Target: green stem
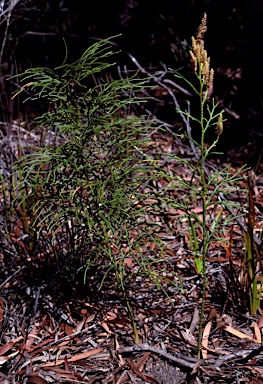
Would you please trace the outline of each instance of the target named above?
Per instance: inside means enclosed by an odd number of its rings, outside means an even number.
[[[204,96],[203,93],[204,84],[203,82],[201,72],[200,75],[200,94],[201,116],[200,120],[201,126],[201,139],[200,148],[201,152],[200,165],[201,190],[202,208],[202,221],[203,243],[203,249],[202,253],[203,265],[202,272],[203,274],[202,297],[200,315],[199,329],[198,338],[198,358],[200,358],[201,354],[202,331],[203,327],[203,319],[205,306],[206,290],[206,258],[208,241],[207,237],[206,216],[206,205],[207,187],[205,177],[205,142],[204,111],[204,105],[206,98],[206,93]]]
[[[135,321],[132,309],[130,305],[130,304],[129,300],[127,296],[127,292],[125,290],[124,293],[123,291],[125,300],[128,312],[132,325],[134,333],[134,340],[135,344],[138,344],[139,342],[139,336]]]
[[[126,289],[124,285],[124,283],[123,276],[120,276],[118,273],[117,278],[117,279],[122,289],[123,296],[125,300],[129,317],[132,324],[133,329],[134,333],[134,340],[137,345],[139,342],[139,336],[135,321],[134,315],[129,300]]]

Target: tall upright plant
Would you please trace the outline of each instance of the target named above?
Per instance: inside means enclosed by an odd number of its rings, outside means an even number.
[[[192,116],[189,112],[178,111],[183,114],[189,119],[198,123],[201,132],[199,141],[194,141],[191,135],[191,130],[188,129],[188,138],[194,151],[197,163],[192,166],[194,174],[199,175],[195,183],[187,183],[189,189],[195,198],[200,198],[202,211],[202,216],[195,215],[187,209],[189,221],[194,220],[201,229],[202,237],[195,259],[196,268],[198,273],[202,273],[203,278],[198,341],[198,358],[201,354],[203,322],[206,296],[207,286],[207,279],[206,262],[210,247],[212,241],[225,241],[225,238],[220,236],[220,232],[228,225],[235,221],[237,214],[232,211],[233,215],[229,214],[224,218],[222,214],[224,208],[238,209],[235,212],[241,212],[242,208],[239,203],[235,203],[225,199],[236,188],[235,184],[242,179],[241,174],[242,168],[232,175],[228,166],[220,170],[215,168],[211,173],[206,166],[206,161],[216,145],[223,130],[223,111],[219,109],[213,98],[210,107],[210,94],[213,87],[214,70],[210,65],[210,59],[204,47],[204,35],[207,29],[207,15],[205,13],[197,32],[196,38],[192,36],[192,50],[190,50],[190,55],[191,65],[197,80],[197,86],[184,78],[179,74],[176,75],[187,81],[199,99],[200,111],[199,117]],[[214,126],[216,137],[211,145],[206,146],[206,132]],[[217,210],[212,221],[208,213],[209,207],[214,206],[215,208],[220,205],[222,208]],[[191,225],[190,230],[195,237],[195,230]]]
[[[203,276],[202,286],[200,316],[198,339],[198,358],[201,354],[203,322],[207,288],[207,261],[212,241],[226,242],[224,234],[220,235],[231,224],[235,222],[238,212],[242,211],[240,204],[226,199],[236,187],[236,183],[242,178],[240,173],[242,169],[232,174],[229,166],[219,169],[215,167],[210,171],[207,166],[207,158],[211,155],[223,131],[223,112],[212,99],[210,103],[210,95],[213,85],[214,71],[210,66],[210,60],[204,47],[204,34],[207,29],[207,17],[205,13],[198,29],[196,37],[192,37],[192,49],[190,53],[191,65],[195,75],[195,81],[191,82],[178,72],[174,72],[176,77],[185,81],[191,88],[199,100],[199,116],[195,116],[190,113],[190,108],[184,112],[177,104],[177,109],[186,124],[187,132],[181,135],[189,140],[193,153],[193,158],[184,160],[172,154],[165,154],[174,161],[184,165],[193,172],[190,180],[169,171],[169,174],[162,172],[162,176],[170,182],[166,186],[167,191],[182,189],[189,194],[188,199],[181,199],[176,193],[177,199],[167,193],[162,199],[164,204],[176,210],[183,211],[182,219],[188,219],[188,234],[190,246],[194,257],[196,271]],[[191,125],[193,121],[199,130],[200,134],[199,140],[192,137]],[[209,145],[206,141],[207,132],[212,129],[215,131],[215,140]],[[198,204],[200,209],[196,211],[193,204]],[[223,214],[225,208],[233,213]],[[215,215],[210,214],[213,206]]]

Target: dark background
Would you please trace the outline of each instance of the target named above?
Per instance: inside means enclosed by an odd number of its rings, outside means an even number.
[[[226,116],[228,120],[221,144],[225,148],[238,148],[250,141],[256,143],[259,151],[262,147],[263,141],[262,119],[263,99],[262,91],[263,81],[263,51],[262,47],[263,25],[263,6],[262,1],[223,0],[219,1],[207,0],[164,0],[160,1],[144,0],[98,0],[94,1],[72,0],[45,0],[19,2],[13,13],[13,21],[9,28],[9,33],[2,61],[4,78],[33,66],[47,66],[52,67],[62,64],[65,56],[64,36],[68,49],[68,62],[76,60],[96,38],[105,38],[122,33],[115,41],[123,52],[118,63],[134,69],[134,65],[126,54],[127,50],[146,68],[154,65],[157,69],[161,62],[175,69],[183,67],[190,71],[188,53],[191,36],[195,34],[205,11],[208,16],[208,29],[205,36],[205,46],[211,59],[211,65],[215,69],[214,96],[227,111]],[[2,119],[9,119],[25,113],[22,106],[14,104],[12,108],[4,101],[2,105],[4,112]],[[11,91],[11,85],[6,85],[5,96]],[[5,22],[0,26],[1,38],[5,28]]]

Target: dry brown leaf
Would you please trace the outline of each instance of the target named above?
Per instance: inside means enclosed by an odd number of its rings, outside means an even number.
[[[133,268],[135,264],[134,263],[134,259],[130,257],[126,257],[124,260],[124,266],[128,267],[132,269]],[[128,248],[130,247],[127,247],[127,251],[124,252],[128,252]]]
[[[204,347],[204,349],[202,349],[202,355],[204,359],[207,359],[208,357],[207,349],[206,349],[208,346],[209,336],[212,324],[212,323],[211,319],[206,325],[203,332],[202,341],[202,347]]]
[[[85,318],[81,320],[77,325],[73,332],[74,333],[75,333],[79,334],[83,328],[84,327],[85,329],[85,324],[86,320]],[[81,341],[80,340],[78,336],[77,336],[72,340],[75,340],[77,342]]]
[[[89,315],[87,319],[86,318],[86,323],[92,322],[93,321],[95,317],[95,313],[94,313],[90,315]]]
[[[258,323],[255,323],[254,326],[255,335],[255,339],[257,343],[262,344],[262,338],[260,329]]]
[[[7,342],[6,344],[1,347],[0,348],[0,355],[2,355],[8,351],[12,348],[13,348],[14,344],[24,338],[21,336],[16,339],[12,341]]]
[[[75,333],[75,328],[72,326],[71,326],[66,323],[61,323],[61,328],[65,333],[68,337],[69,336]]]
[[[258,321],[257,323],[260,328],[263,324],[263,314]]]
[[[31,374],[27,376],[29,377],[28,378],[27,383],[40,384],[45,384],[48,382],[42,378],[37,374]]]
[[[108,325],[104,322],[102,322],[101,325],[105,330],[107,333],[112,334],[114,333],[109,329]]]
[[[125,363],[123,359],[122,355],[118,354],[117,356],[118,356],[120,366],[126,365],[125,364]],[[117,334],[115,337],[115,348],[117,351],[120,347],[117,337]]]
[[[64,363],[65,369],[66,371],[70,371],[70,369],[67,357],[66,355],[64,358]]]
[[[256,340],[255,340],[250,336],[233,328],[229,326],[225,326],[224,329],[225,330],[238,337],[242,339],[244,339],[245,338],[257,343],[260,343]]]
[[[192,318],[191,323],[189,328],[188,333],[192,335],[194,332],[199,323],[199,312],[198,307],[195,307],[194,313]]]
[[[52,368],[52,372],[56,372],[61,376],[67,377],[69,379],[74,379],[78,378],[80,381],[82,377],[76,372],[68,371],[65,370],[65,369],[53,366]],[[50,371],[50,367],[40,367],[43,369]]]
[[[145,363],[151,354],[151,352],[147,352],[137,361],[139,362],[134,363],[135,367],[137,368],[141,366],[141,365]],[[127,379],[128,381],[128,374],[125,374],[121,380],[120,379],[119,384],[122,384],[126,382]],[[157,382],[158,384],[160,383],[158,382]]]
[[[131,359],[127,358],[128,363],[132,371],[135,373],[144,380],[150,382],[157,383],[155,384],[160,384],[155,377],[154,379],[154,377],[147,374],[142,373],[139,369],[140,366],[139,366],[132,361]]]
[[[188,332],[190,331],[182,331],[181,333],[185,341],[189,343],[191,345],[196,347],[197,346],[197,342],[194,336],[192,336],[194,335]]]
[[[36,339],[41,340],[41,338],[37,336],[38,333],[38,329],[35,322],[32,328],[32,329],[28,335],[26,340],[25,347],[24,347],[26,351],[32,351],[33,348],[32,345],[35,340]]]
[[[68,359],[68,362],[72,362],[82,360],[94,355],[98,354],[103,351],[103,348],[98,348],[96,349],[78,354],[75,355]],[[53,363],[54,362],[47,363],[42,366],[43,368],[48,367],[50,367],[60,365],[65,363],[65,360],[63,359],[64,360],[60,359],[62,360],[57,360],[57,361]]]
[[[15,351],[17,352],[14,352],[6,356],[0,356],[0,365],[2,365],[9,360],[15,357],[19,352],[20,351]]]

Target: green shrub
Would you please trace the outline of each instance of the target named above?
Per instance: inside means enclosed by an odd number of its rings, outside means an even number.
[[[19,76],[24,84],[18,93],[26,88],[33,91],[31,99],[41,99],[48,102],[48,111],[37,119],[38,129],[45,141],[51,136],[53,144],[32,148],[27,155],[21,157],[14,165],[15,174],[20,175],[14,204],[24,212],[24,217],[30,217],[31,243],[40,239],[50,239],[51,252],[58,265],[63,265],[75,275],[78,269],[83,269],[85,280],[89,275],[90,268],[94,268],[101,271],[101,287],[111,272],[115,274],[116,290],[121,288],[131,316],[132,314],[126,291],[128,280],[133,278],[132,272],[126,269],[129,257],[136,266],[135,273],[148,274],[157,284],[159,280],[158,261],[162,254],[160,243],[154,236],[153,223],[146,222],[147,210],[153,209],[144,202],[149,197],[142,187],[146,176],[151,174],[151,162],[145,163],[144,154],[147,150],[147,134],[153,123],[142,116],[136,117],[135,112],[145,101],[138,96],[146,86],[145,81],[135,77],[115,80],[108,75],[113,64],[109,62],[113,54],[107,39],[96,43],[84,52],[81,58],[73,64],[64,64],[54,70],[43,68],[29,69]],[[157,246],[155,252],[146,251],[148,246],[153,240]]]

